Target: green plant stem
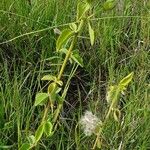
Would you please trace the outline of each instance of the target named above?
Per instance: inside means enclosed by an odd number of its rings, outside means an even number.
[[[20,125],[20,114],[18,113],[17,125],[18,133],[18,149],[20,147],[21,143],[21,138]]]
[[[105,124],[109,118],[110,115],[113,108],[116,107],[116,104],[118,100],[118,97],[120,90],[121,89],[117,88],[116,91],[114,98],[113,97],[112,102],[107,113],[105,118],[104,123]]]
[[[43,115],[41,124],[44,122],[47,116],[50,105],[49,103],[48,103],[44,111],[44,115]]]
[[[62,66],[58,76],[57,79],[58,80],[60,80],[63,73],[68,60],[69,60],[69,58],[71,54],[71,52],[73,49],[77,38],[80,33],[80,32],[82,29],[84,24],[84,20],[81,20],[78,28],[78,31],[74,36],[69,49],[67,54],[66,55],[65,59]],[[55,124],[59,115],[60,112],[63,105],[62,103],[60,104],[59,104],[55,112],[55,115],[53,119],[53,123]]]
[[[61,104],[63,103],[59,104],[55,112],[54,118],[53,119],[53,123],[55,123],[56,122],[60,112],[63,104]]]
[[[78,33],[77,31],[74,35],[70,46],[64,60],[58,75],[57,78],[57,80],[60,80],[65,69],[67,63],[70,57],[72,51],[76,42],[78,36],[83,26],[83,21],[82,19],[79,25],[79,28]],[[56,122],[58,118],[60,112],[63,105],[63,101],[62,103],[58,104],[56,111],[55,109],[53,120],[52,121],[54,126],[55,124],[54,130],[56,130],[57,126]],[[44,114],[42,118],[42,122],[40,123],[42,123],[46,120],[48,113],[49,107],[51,106],[51,102],[50,99],[45,109],[44,110]]]
[[[67,53],[61,68],[57,78],[57,80],[61,80],[60,79],[63,73],[68,60],[70,56],[71,52],[74,47],[75,42],[77,37],[77,34],[75,34],[71,43],[70,48],[69,47],[68,53]],[[47,117],[50,104],[50,100],[44,111],[44,114],[42,118],[42,122],[45,121],[46,117]],[[56,110],[55,115],[53,121],[54,122],[56,122],[57,119],[62,106],[62,104],[59,104]]]
[[[92,149],[94,150],[96,147],[96,145],[98,141],[99,136],[102,130],[102,129],[105,125],[110,116],[112,110],[117,100],[118,95],[119,93],[119,89],[117,89],[114,99],[113,99],[111,104],[106,115],[102,125],[102,128],[100,128],[96,137],[96,139],[94,143],[94,145]]]
[[[78,34],[75,34],[72,41],[67,53],[61,68],[57,78],[57,80],[60,80],[63,73],[68,60],[69,60],[70,54],[71,56],[71,52],[73,49],[76,41],[77,35]]]
[[[59,73],[57,79],[58,80],[60,80],[63,73],[68,60],[69,60],[71,53],[71,52],[73,49],[77,38],[77,34],[75,34],[72,41],[68,51],[65,58]],[[61,103],[62,104],[58,104],[58,106],[55,112],[53,120],[53,123],[55,123],[58,117],[63,104]]]
[[[104,121],[102,127],[103,128],[107,121],[111,113],[114,103],[112,102],[110,107],[109,108]],[[96,139],[94,143],[94,145],[92,149],[94,150],[96,147],[96,145],[98,141],[99,136],[102,130],[101,128],[100,128],[96,137]]]

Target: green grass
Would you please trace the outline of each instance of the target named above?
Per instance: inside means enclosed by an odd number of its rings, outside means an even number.
[[[124,8],[121,12],[117,8],[112,11],[104,13],[97,7],[96,19],[92,21],[95,30],[96,40],[94,46],[90,46],[89,40],[85,38],[80,38],[77,47],[79,49],[84,60],[85,68],[78,68],[74,76],[71,80],[65,104],[61,113],[60,126],[52,138],[43,137],[36,149],[41,149],[72,150],[76,149],[81,150],[88,150],[93,144],[94,140],[94,136],[86,137],[78,123],[85,110],[90,110],[102,119],[107,108],[106,98],[105,98],[107,86],[117,83],[124,77],[133,71],[134,75],[133,81],[129,85],[126,94],[121,97],[122,105],[121,103],[122,121],[120,126],[113,119],[108,122],[103,132],[103,142],[102,149],[119,149],[126,150],[130,149],[137,150],[146,150],[150,149],[150,88],[149,77],[150,73],[149,69],[150,63],[150,15],[148,6],[143,3],[147,1],[131,3],[129,0],[126,0]],[[57,64],[57,55],[55,51],[55,43],[58,35],[54,34],[53,30],[46,30],[42,32],[38,32],[24,36],[8,42],[7,41],[24,34],[55,26],[66,24],[75,20],[76,1],[68,0],[43,0],[36,0],[31,4],[24,0],[12,1],[14,0],[2,0],[0,14],[1,19],[0,24],[0,29],[1,33],[0,42],[7,42],[0,45],[0,149],[17,149],[25,141],[27,136],[33,134],[38,126],[44,109],[40,107],[35,108],[33,107],[35,95],[38,91],[45,90],[44,83],[40,81],[41,77],[46,73],[51,73],[55,74],[58,70],[60,64]],[[68,65],[66,71],[65,77],[71,75],[70,65]],[[88,37],[86,29],[82,35]]]

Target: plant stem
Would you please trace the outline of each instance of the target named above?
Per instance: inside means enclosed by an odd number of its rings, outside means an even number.
[[[56,122],[60,112],[62,107],[62,103],[60,104],[59,104],[55,112],[54,118],[53,119],[53,123],[55,123]]]
[[[60,80],[63,73],[68,60],[70,56],[71,52],[74,47],[75,42],[77,37],[77,34],[75,34],[72,41],[68,51],[65,58],[59,73],[57,79],[58,80]]]
[[[57,80],[60,80],[63,73],[68,60],[69,60],[69,58],[71,54],[71,52],[73,49],[78,36],[80,34],[80,30],[81,31],[84,24],[84,20],[81,20],[78,28],[78,31],[74,36],[68,51],[68,53],[67,53],[64,61],[61,68],[57,78]],[[59,115],[60,112],[63,105],[62,103],[60,104],[58,104],[58,106],[55,112],[55,115],[53,119],[53,123],[55,124]]]
[[[73,49],[77,38],[77,34],[75,34],[72,41],[68,51],[65,58],[59,73],[57,79],[58,80],[60,80],[63,73],[68,60],[71,54],[71,52]],[[55,123],[59,115],[60,111],[62,107],[62,103],[60,104],[58,104],[58,106],[55,112],[53,120],[53,123]]]
[[[101,132],[107,121],[108,120],[112,110],[117,100],[118,95],[119,93],[119,89],[116,90],[118,91],[116,91],[114,99],[113,99],[111,104],[106,115],[101,128],[100,128],[98,133],[96,137],[96,139],[94,143],[94,145],[92,149],[94,150],[96,147],[96,145],[98,141],[99,136]]]
[[[70,46],[64,60],[58,75],[57,78],[57,80],[60,80],[64,71],[65,68],[68,60],[69,60],[71,53],[71,52],[73,49],[76,42],[78,36],[83,26],[83,22],[84,22],[82,19],[79,25],[79,28],[78,33],[77,31],[74,35]],[[63,103],[59,103],[61,104],[58,104],[56,111],[55,109],[53,120],[52,119],[53,124],[53,126],[56,122],[58,118],[60,112],[63,105]],[[49,108],[51,104],[50,103],[50,99],[44,111],[44,114],[42,118],[42,122],[40,123],[43,123],[47,117]],[[55,125],[54,130],[56,129],[57,125]]]
[[[57,80],[61,80],[60,79],[63,73],[68,60],[70,56],[71,52],[74,47],[75,42],[77,37],[77,34],[75,34],[72,41],[67,54],[66,55],[66,56],[62,65],[60,71],[58,75]],[[53,122],[56,122],[57,119],[62,106],[62,104],[59,104],[56,110],[56,112],[54,117]],[[50,104],[49,103],[51,102],[49,102],[44,111],[44,114],[42,118],[42,122],[45,121],[46,117],[47,117]]]
[[[48,103],[44,111],[44,115],[43,115],[41,124],[44,122],[46,118],[48,113],[49,107],[50,106],[49,103]]]

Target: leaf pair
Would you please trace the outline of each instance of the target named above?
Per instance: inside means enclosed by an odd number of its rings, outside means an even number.
[[[53,82],[49,84],[48,89],[48,93],[37,93],[35,98],[35,102],[34,106],[43,105],[46,103],[49,98],[51,98],[52,101],[52,99],[54,100],[56,96],[61,89],[61,88],[58,87],[57,84],[60,86],[64,85],[62,84],[64,83],[60,80],[56,80],[58,79],[54,76],[50,75],[46,75],[40,80],[44,80],[53,81]]]
[[[19,150],[29,150],[33,148],[41,138],[44,132],[48,138],[49,137],[53,135],[52,128],[53,130],[53,126],[51,122],[47,120],[48,121],[43,122],[38,128],[35,133],[35,136],[32,135],[28,137],[29,143],[27,142],[22,145],[20,149],[19,147]]]
[[[131,73],[120,81],[118,85],[110,86],[108,92],[107,90],[107,94],[106,99],[111,108],[112,112],[113,111],[114,118],[117,122],[118,121],[121,115],[121,114],[118,108],[117,107],[118,102],[119,98],[119,96],[121,93],[122,92],[123,92],[131,81],[133,77],[133,72]]]
[[[46,121],[42,123],[38,128],[35,133],[35,143],[37,143],[41,138],[43,134],[44,133],[45,133],[47,137],[52,136],[53,132],[52,133],[53,126],[51,122],[50,121]]]
[[[52,83],[48,86],[48,91],[50,95],[50,100],[52,103],[59,97],[60,97],[58,93],[61,91],[61,87],[60,87],[54,82]],[[61,85],[62,85],[62,84],[61,83]]]
[[[60,92],[61,88],[57,86],[55,82],[51,83],[48,87],[48,89],[49,93],[38,93],[36,94],[34,106],[36,106],[41,105],[41,106],[45,104],[50,97],[51,102],[52,101],[55,101],[56,98],[58,93]]]
[[[118,85],[110,86],[107,92],[107,94],[106,99],[109,104],[113,99],[114,99],[119,96],[118,95],[118,94],[124,91],[128,85],[131,81],[133,77],[133,72],[131,73],[125,77],[120,81]]]

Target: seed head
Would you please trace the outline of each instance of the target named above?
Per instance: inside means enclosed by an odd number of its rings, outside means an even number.
[[[91,113],[93,112],[87,111],[86,111],[84,115],[84,116],[81,117],[80,124],[81,124],[83,129],[86,136],[91,136],[94,132],[99,122],[99,120],[96,116]]]

